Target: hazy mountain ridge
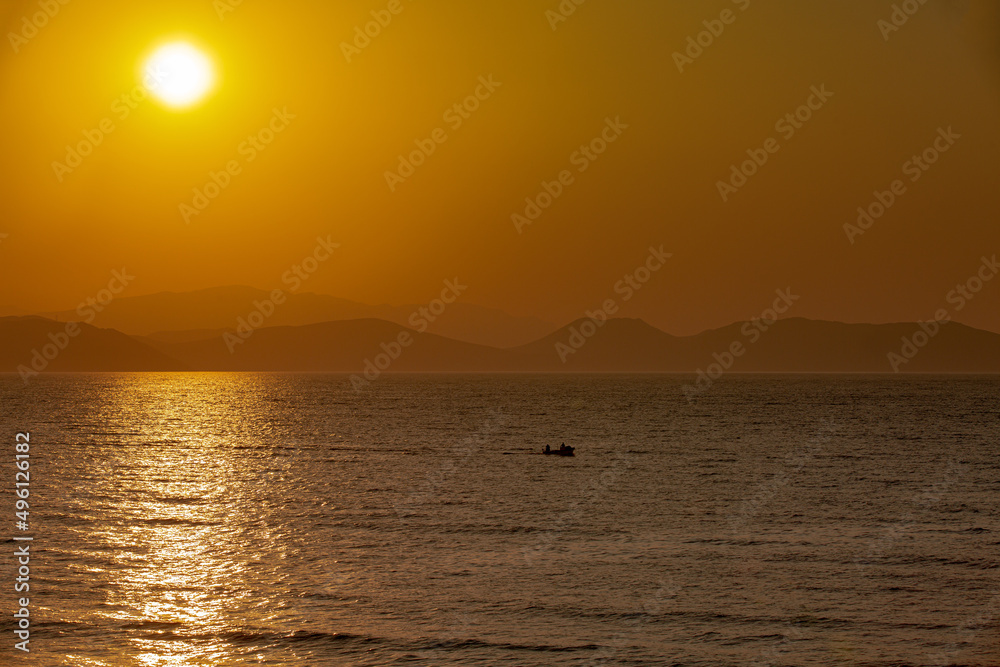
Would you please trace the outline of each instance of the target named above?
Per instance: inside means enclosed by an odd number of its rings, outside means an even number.
[[[180,332],[234,330],[240,318],[248,318],[257,305],[271,298],[271,292],[246,286],[227,286],[187,292],[163,292],[149,295],[117,297],[98,314],[100,324],[134,336],[152,336],[169,340]],[[441,315],[428,322],[427,331],[458,340],[496,347],[508,347],[528,343],[552,331],[556,326],[536,318],[513,316],[499,310],[458,301],[448,305]],[[294,326],[360,319],[380,319],[413,328],[419,326],[421,305],[368,305],[332,296],[312,293],[291,293],[284,291],[285,301],[276,307],[265,323],[265,327]],[[38,314],[43,317],[61,321],[76,321],[82,319],[78,312],[70,310]]]
[[[933,336],[916,336],[923,346],[904,350],[903,339],[922,331],[920,324],[850,324],[794,318],[779,321],[762,331],[759,323],[743,322],[685,337],[672,336],[638,319],[611,319],[599,327],[588,320],[579,320],[527,345],[504,349],[460,341],[430,333],[420,333],[396,323],[372,318],[257,329],[244,342],[227,344],[220,332],[190,332],[172,337],[137,337],[81,324],[78,336],[62,339],[68,324],[36,317],[0,317],[0,370],[10,372],[30,366],[35,353],[56,339],[68,343],[50,360],[42,356],[47,371],[299,371],[369,373],[370,378],[386,372],[699,372],[713,375],[723,372],[816,373],[885,373],[895,371],[889,356],[894,353],[901,372],[968,373],[1000,373],[1000,335],[949,322]]]
[[[24,375],[41,372],[124,371],[169,371],[190,370],[184,363],[114,329],[100,329],[84,323],[66,323],[35,316],[0,317],[0,369],[4,372],[20,372]]]

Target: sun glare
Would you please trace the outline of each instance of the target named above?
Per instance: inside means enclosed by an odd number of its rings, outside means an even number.
[[[215,79],[214,67],[208,56],[187,42],[172,42],[157,48],[146,60],[143,72],[145,79],[144,83],[151,93],[169,107],[180,109],[191,107],[203,99],[212,89]]]

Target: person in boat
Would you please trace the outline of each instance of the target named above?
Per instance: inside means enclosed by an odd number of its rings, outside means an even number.
[[[560,446],[559,451],[562,452],[563,452],[567,449],[565,443],[562,443]]]
[[[544,451],[545,454],[549,454],[551,451],[550,445],[546,444]]]

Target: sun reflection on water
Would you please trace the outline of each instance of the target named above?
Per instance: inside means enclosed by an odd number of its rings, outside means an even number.
[[[280,601],[258,597],[251,591],[280,593],[281,574],[275,570],[288,558],[289,543],[267,504],[260,502],[270,454],[265,448],[272,406],[261,400],[260,380],[219,374],[141,376],[142,383],[126,375],[108,389],[106,402],[94,407],[112,421],[135,424],[128,442],[119,443],[114,460],[94,462],[98,470],[76,497],[96,503],[84,511],[95,520],[81,529],[81,543],[103,555],[90,575],[113,584],[99,588],[104,602],[92,612],[122,629],[131,663],[153,667],[226,664],[235,657],[230,639],[253,634],[256,628],[275,628],[275,620],[293,619]],[[95,553],[81,549],[79,562],[93,562]],[[90,662],[82,655],[78,665],[111,664]]]

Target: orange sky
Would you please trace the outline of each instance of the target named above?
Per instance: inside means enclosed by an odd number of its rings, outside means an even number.
[[[982,255],[999,254],[1000,8],[988,0],[930,0],[885,40],[877,21],[890,19],[892,2],[685,2],[589,0],[553,28],[546,14],[559,0],[460,3],[402,0],[387,27],[347,61],[342,43],[390,2],[246,1],[220,18],[218,1],[69,0],[30,39],[11,42],[10,33],[24,33],[23,17],[42,11],[37,1],[0,4],[0,127],[5,128],[0,163],[0,304],[34,311],[69,309],[107,284],[112,270],[125,267],[136,276],[128,295],[236,284],[280,288],[282,273],[312,252],[320,235],[342,245],[303,288],[369,303],[427,303],[455,275],[469,286],[465,300],[563,324],[614,295],[614,283],[646,261],[649,246],[663,246],[673,257],[620,311],[673,333],[689,333],[758,315],[785,286],[800,295],[794,316],[873,322],[930,319],[953,287],[976,273]],[[219,69],[219,86],[200,107],[178,113],[146,99],[124,116],[122,96],[135,89],[142,55],[165,38],[184,35],[211,55]],[[880,219],[851,244],[843,227],[897,178],[907,189]],[[954,319],[1000,332],[999,283],[986,286]],[[772,137],[779,148],[725,203],[716,183]],[[186,222],[178,208],[234,159],[241,170],[203,212]],[[554,203],[520,233],[510,218],[566,169],[572,178]],[[114,128],[78,167],[58,178],[52,166],[88,131],[110,122]],[[961,136],[914,183],[903,166],[948,127]],[[674,54],[727,9],[728,25],[681,73]],[[387,185],[386,172],[440,128],[434,152],[405,181]],[[774,124],[810,99],[812,85],[832,93],[790,137]],[[603,133],[608,118],[621,121],[613,143],[593,162],[574,152]],[[270,124],[276,108],[287,117],[272,143],[258,151],[243,143]],[[478,90],[477,109],[463,118],[447,111]]]

